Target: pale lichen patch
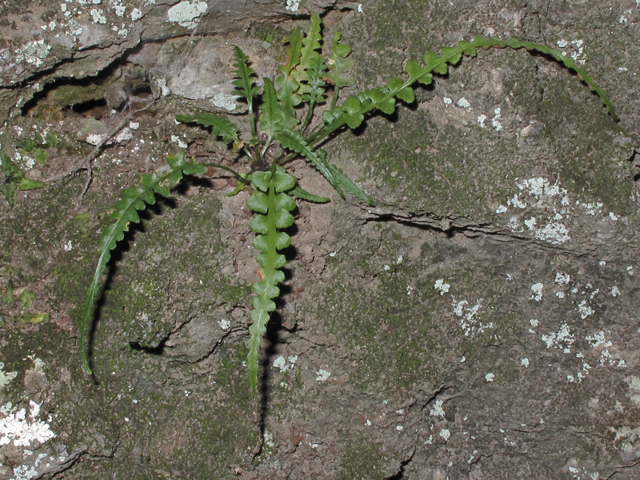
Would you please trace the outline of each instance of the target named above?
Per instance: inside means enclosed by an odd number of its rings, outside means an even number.
[[[0,361],[0,390],[5,386],[11,382],[18,374],[17,372],[5,372],[4,369],[4,363]]]
[[[239,97],[233,95],[222,93],[216,93],[211,101],[213,105],[219,108],[229,111],[234,111],[238,106],[236,101]]]
[[[494,327],[493,322],[490,322],[486,324],[482,323],[477,317],[481,307],[480,300],[475,306],[469,306],[469,302],[465,300],[457,302],[453,301],[454,310],[454,314],[460,318],[459,324],[465,336],[472,336],[483,333],[486,330]]]
[[[450,286],[450,284],[446,283],[443,279],[439,279],[435,281],[434,288],[441,294],[439,295],[443,295],[448,292],[449,292]]]
[[[208,6],[206,2],[202,2],[195,0],[191,3],[186,0],[175,5],[168,10],[167,14],[169,22],[176,23],[183,27],[190,29],[194,29],[197,24],[197,18],[201,16],[207,12]]]
[[[575,342],[575,335],[571,333],[569,326],[565,322],[560,328],[557,332],[550,332],[547,334],[541,336],[541,340],[545,342],[548,349],[553,348],[557,348],[562,349],[564,353],[570,353],[570,349],[571,345]]]
[[[326,382],[331,375],[331,373],[323,369],[319,369],[316,373],[316,380],[320,382]]]
[[[442,407],[443,403],[443,400],[435,400],[433,406],[430,410],[430,415],[433,416],[438,416],[443,417],[445,416],[445,412]]]
[[[541,283],[537,283],[531,286],[532,293],[533,292],[530,298],[536,301],[540,301],[542,299],[543,295],[543,289],[544,285]]]
[[[4,415],[4,418],[0,419],[0,445],[5,445],[12,444],[17,447],[30,447],[36,444],[41,444],[57,436],[50,428],[49,424],[36,418],[40,412],[40,405],[31,400],[29,403],[30,410],[28,415],[25,408],[19,409],[13,406],[11,402],[4,404],[0,409],[0,413]]]
[[[52,47],[44,42],[44,38],[39,40],[30,42],[15,51],[17,56],[15,60],[19,63],[23,61],[34,66],[39,67],[44,63],[43,60],[48,57],[49,54]]]

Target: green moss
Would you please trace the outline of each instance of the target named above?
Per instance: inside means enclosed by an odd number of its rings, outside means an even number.
[[[383,456],[379,445],[372,443],[369,439],[362,437],[358,437],[350,441],[347,445],[340,465],[341,469],[336,478],[339,480],[353,480],[383,478],[384,471]]]

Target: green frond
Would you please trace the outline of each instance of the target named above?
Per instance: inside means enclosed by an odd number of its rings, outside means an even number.
[[[233,93],[243,97],[250,106],[253,102],[253,98],[260,89],[254,85],[253,78],[255,74],[254,70],[248,66],[249,59],[239,47],[234,46],[234,54],[236,61],[233,65],[237,68],[232,72],[236,78],[232,83],[236,88]]]
[[[138,211],[144,210],[147,205],[155,204],[155,195],[169,196],[169,188],[167,183],[178,183],[184,174],[204,173],[203,165],[184,161],[184,152],[179,152],[176,156],[167,156],[167,161],[171,169],[166,173],[159,175],[155,173],[143,175],[138,185],[126,189],[121,192],[121,197],[114,206],[114,211],[110,217],[114,222],[103,229],[100,245],[100,256],[92,279],[86,293],[80,324],[80,335],[79,346],[84,370],[90,375],[92,372],[86,347],[86,338],[92,322],[93,309],[100,285],[100,280],[105,270],[112,251],[123,238],[131,223],[136,223],[140,221]]]
[[[252,245],[260,252],[256,257],[261,269],[261,281],[254,284],[253,289],[256,294],[251,315],[253,322],[249,329],[250,337],[248,341],[249,352],[247,359],[250,386],[255,395],[257,387],[259,350],[261,338],[266,332],[266,326],[270,318],[270,314],[276,307],[273,301],[280,293],[278,286],[284,279],[284,273],[280,270],[286,263],[286,257],[278,252],[291,244],[290,236],[281,230],[292,225],[294,220],[290,212],[296,208],[295,200],[287,193],[295,187],[297,179],[280,168],[272,172],[255,172],[252,178],[253,192],[246,204],[255,214],[249,228],[257,234]]]
[[[352,50],[348,44],[339,43],[341,36],[341,32],[336,32],[333,37],[332,42],[332,50],[329,56],[328,65],[329,72],[326,75],[327,78],[337,89],[354,85],[354,78],[345,74],[354,66],[354,61],[352,58],[348,58]]]
[[[197,123],[205,127],[212,127],[212,135],[215,137],[220,137],[224,143],[231,144],[238,141],[238,127],[224,117],[219,115],[208,113],[197,113],[194,115],[176,115],[176,120],[183,123]]]
[[[330,164],[326,160],[326,153],[323,149],[315,151],[300,132],[286,131],[280,133],[276,138],[284,147],[301,155],[319,171],[331,184],[342,197],[344,197],[343,189],[360,199],[373,206],[373,200],[360,189],[338,168]]]

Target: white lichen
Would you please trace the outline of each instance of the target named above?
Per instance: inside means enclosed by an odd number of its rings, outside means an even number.
[[[445,283],[443,279],[439,279],[435,281],[434,288],[441,294],[439,295],[443,295],[448,292],[449,292],[450,286],[450,284],[446,283]]]
[[[493,128],[497,131],[502,131],[503,127],[499,120],[501,117],[501,108],[496,108],[494,111],[494,116],[491,121],[492,125]]]
[[[3,362],[0,362],[0,390],[14,379],[18,374],[17,372],[4,372],[4,366],[5,366]]]
[[[480,302],[470,308],[468,301],[463,300],[458,302],[453,302],[454,310],[454,314],[459,317],[461,317],[459,323],[460,327],[463,331],[465,336],[471,336],[482,333],[486,330],[494,327],[492,322],[485,324],[479,321],[476,317],[478,314],[481,307]]]
[[[144,15],[142,11],[137,8],[134,8],[131,13],[130,16],[130,17],[132,21],[136,21],[143,17]]]
[[[507,200],[507,204],[514,207],[518,208],[523,209],[527,207],[527,204],[520,199],[517,194],[514,194],[513,198]]]
[[[222,93],[216,93],[211,101],[213,105],[219,108],[224,109],[228,111],[233,111],[238,107],[236,101],[239,97],[233,95]]]
[[[541,283],[537,283],[531,286],[532,293],[533,292],[530,298],[536,301],[540,301],[542,299],[543,293],[542,293],[544,285]]]
[[[277,368],[283,373],[289,370],[289,368],[284,357],[280,356],[274,361],[273,366],[275,368]]]
[[[555,222],[550,222],[540,229],[535,232],[535,238],[542,240],[547,241],[553,244],[559,244],[568,242],[571,238],[569,235],[570,231],[566,227],[565,225]]]
[[[3,405],[0,412],[6,416],[0,420],[0,446],[5,445],[12,444],[17,447],[29,447],[44,443],[57,435],[50,429],[50,425],[41,420],[37,419],[40,411],[40,405],[31,400],[29,403],[30,409],[28,416],[25,408],[17,410],[10,402]]]
[[[291,11],[289,12],[295,13],[298,11],[301,1],[302,0],[287,0],[286,3],[286,10]]]
[[[536,224],[537,222],[535,217],[531,217],[530,219],[524,221],[525,227],[526,225],[529,230],[535,230]]]
[[[189,146],[184,142],[176,135],[171,135],[171,140],[172,142],[177,144],[179,148],[185,149]]]
[[[581,317],[583,320],[594,313],[594,311],[590,306],[586,305],[587,301],[588,300],[584,300],[582,301],[581,301],[577,308],[578,312],[580,313]]]
[[[86,142],[92,145],[96,146],[102,143],[104,136],[105,135],[94,134],[90,134],[85,138],[85,142]]]
[[[445,416],[445,412],[442,407],[443,403],[443,400],[435,400],[433,406],[430,410],[430,415],[443,417]]]
[[[541,338],[546,344],[547,348],[557,348],[562,349],[564,353],[570,353],[570,347],[575,341],[575,336],[571,333],[569,328],[567,324],[563,324],[557,332],[550,332],[546,335],[542,335]]]
[[[316,380],[320,382],[325,382],[331,375],[331,373],[323,369],[319,369],[316,373]]]
[[[462,108],[470,108],[470,103],[463,97],[457,101],[456,105]]]
[[[29,64],[36,65],[34,66],[39,67],[44,63],[43,60],[48,57],[49,54],[52,47],[44,42],[44,38],[40,40],[34,41],[28,43],[21,48],[16,50],[15,52],[17,56],[16,59],[18,63],[25,61]]]
[[[197,23],[196,19],[206,13],[208,9],[207,3],[196,0],[191,3],[186,0],[175,5],[169,9],[167,13],[169,22],[177,23],[181,26],[189,29],[193,29],[196,27]]]
[[[95,24],[106,24],[107,22],[106,16],[104,15],[104,11],[101,9],[92,9],[90,12],[91,15]]]

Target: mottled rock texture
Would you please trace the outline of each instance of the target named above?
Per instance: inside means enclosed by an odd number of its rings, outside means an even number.
[[[46,182],[44,189],[18,191],[13,208],[0,196],[0,479],[132,479],[516,479],[636,479],[640,477],[640,290],[637,135],[640,128],[640,4],[634,1],[414,0],[342,1],[230,0],[5,0],[0,6],[0,149],[32,179]],[[309,9],[323,13],[326,37],[338,29],[354,49],[356,90],[401,74],[405,60],[477,35],[522,38],[554,47],[574,57],[608,93],[621,119],[617,124],[578,78],[550,59],[523,51],[488,50],[466,59],[390,117],[376,116],[357,132],[345,132],[326,145],[330,158],[375,199],[375,208],[341,198],[302,160],[292,165],[304,188],[333,200],[328,205],[299,204],[284,293],[266,339],[260,409],[249,392],[245,361],[252,284],[257,278],[245,192],[228,198],[234,182],[211,169],[203,179],[187,179],[170,200],[157,203],[115,252],[92,334],[96,384],[82,372],[78,348],[78,324],[84,294],[96,263],[99,234],[121,189],[134,184],[138,175],[162,168],[165,155],[182,148],[202,162],[230,162],[230,154],[203,130],[172,120],[190,109],[225,112],[236,103],[231,94],[232,45],[242,46],[260,75],[272,76],[285,57],[281,42],[292,28],[305,25]],[[41,153],[18,147],[33,139]],[[242,105],[232,114],[241,122]]]

